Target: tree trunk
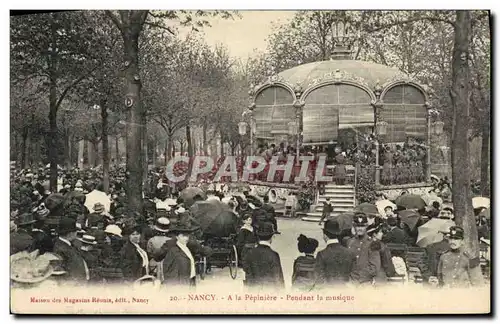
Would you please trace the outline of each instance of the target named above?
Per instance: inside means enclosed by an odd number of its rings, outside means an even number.
[[[482,134],[481,157],[481,192],[482,196],[487,196],[491,195],[489,182],[490,182],[489,176],[490,172],[489,173],[490,151],[490,120],[486,119],[482,119],[484,120],[482,127]]]
[[[186,129],[186,135],[187,149],[188,157],[192,157],[193,155],[193,145],[191,135],[191,129],[189,123],[186,126],[185,131]]]
[[[56,88],[55,80],[50,81],[49,103],[50,101],[49,122],[49,144],[48,151],[50,167],[50,192],[57,192],[57,178],[58,174],[57,165],[58,161],[57,142],[57,125]]]
[[[176,147],[175,148],[175,143],[172,142],[171,146],[172,144],[172,157],[175,157]]]
[[[64,163],[65,167],[69,169],[71,165],[71,160],[70,141],[70,137],[68,132],[67,131],[64,137]]]
[[[220,156],[224,156],[224,148],[223,139],[222,141],[223,137],[223,133],[221,129],[220,134],[220,149],[221,153]]]
[[[452,162],[452,188],[455,219],[458,225],[464,228],[465,234],[465,250],[472,256],[478,256],[479,251],[478,246],[478,235],[472,205],[470,178],[470,168],[469,141],[463,140],[464,134],[467,134],[470,128],[469,121],[469,101],[470,85],[469,64],[468,60],[471,37],[471,15],[470,11],[457,11],[454,32],[455,38],[454,43],[452,63],[452,84],[450,92],[453,110]]]
[[[142,213],[143,209],[142,189],[143,164],[142,153],[142,133],[141,129],[143,118],[143,107],[141,101],[141,83],[139,75],[139,42],[140,26],[134,25],[138,22],[132,22],[132,25],[125,26],[122,32],[124,43],[124,59],[126,67],[125,73],[126,87],[126,91],[125,100],[127,112],[126,137],[126,168],[128,173],[126,186],[128,202],[129,211]]]
[[[142,131],[143,147],[143,164],[144,170],[142,179],[143,183],[143,186],[147,186],[147,177],[149,168],[148,167],[149,162],[148,147],[148,141],[146,127],[143,127]]]
[[[93,159],[94,157],[93,163],[93,167],[97,167],[99,164],[99,141],[98,143],[97,141],[92,143],[93,153]]]
[[[119,139],[117,134],[115,137],[115,155],[116,155],[115,160],[115,164],[117,167],[120,163],[120,159],[119,144]]]
[[[207,126],[205,122],[203,125],[202,133],[203,139],[203,152],[206,157],[208,155],[207,140]]]
[[[20,162],[21,168],[27,168],[26,158],[27,146],[27,141],[28,133],[26,129],[22,134],[21,149],[21,157]]]
[[[184,154],[184,142],[180,142],[180,155],[183,156]]]
[[[80,170],[83,169],[84,165],[84,161],[85,147],[85,140],[81,140],[79,141],[78,150],[78,164],[77,162],[78,167]]]
[[[153,143],[152,147],[153,145],[152,155],[153,165],[156,166],[157,154],[157,148],[158,144],[156,140],[156,139],[157,138],[153,139]]]
[[[106,102],[102,101],[100,104],[101,110],[102,134],[101,132],[102,142],[102,152],[103,174],[103,189],[106,194],[109,190],[109,180],[110,158],[109,148],[108,127],[108,115],[107,111]]]

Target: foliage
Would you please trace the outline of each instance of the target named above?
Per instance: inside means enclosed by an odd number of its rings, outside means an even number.
[[[356,198],[359,203],[374,203],[376,200],[376,193],[375,180],[374,173],[375,171],[373,166],[367,166],[365,167],[361,167],[357,175],[356,190]]]

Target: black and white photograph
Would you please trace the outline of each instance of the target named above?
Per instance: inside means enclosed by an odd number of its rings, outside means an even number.
[[[149,10],[106,10],[10,11],[10,24],[10,310],[12,314],[330,314],[491,314],[491,215],[492,183],[491,54],[492,12],[485,10]]]

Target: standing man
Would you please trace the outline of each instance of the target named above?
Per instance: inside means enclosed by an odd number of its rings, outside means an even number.
[[[373,251],[371,248],[371,241],[367,235],[367,227],[368,221],[366,215],[363,213],[356,213],[353,222],[355,233],[355,237],[351,238],[347,243],[348,249],[355,254],[357,262],[351,274],[351,280],[358,284],[371,284],[377,275],[377,265],[381,264],[379,251]]]
[[[322,225],[324,220],[329,218],[330,215],[333,210],[333,207],[330,202],[330,198],[326,198],[326,200],[323,204],[322,216],[319,223],[320,227]]]
[[[398,225],[398,221],[396,217],[388,217],[386,221],[388,226],[389,226],[389,230],[384,235],[382,239],[382,242],[392,244],[403,244],[407,241],[405,232],[401,228],[396,225]]]
[[[54,243],[54,248],[53,252],[62,258],[62,266],[66,274],[64,278],[70,281],[85,282],[90,279],[90,275],[89,268],[77,249],[72,243],[77,237],[77,232],[76,221],[71,218],[63,217],[59,224],[58,232],[59,236]]]
[[[274,229],[273,224],[266,222],[257,225],[256,234],[259,241],[257,247],[251,250],[247,253],[244,268],[246,275],[245,284],[251,287],[263,289],[264,288],[271,288],[271,287],[283,289],[284,287],[284,278],[280,258],[277,252],[271,249],[272,236],[276,233]]]
[[[342,284],[349,283],[350,275],[356,264],[356,255],[351,251],[340,244],[339,240],[341,232],[340,226],[337,220],[327,220],[323,229],[323,238],[327,245],[325,249],[317,253],[315,268],[315,286]]]
[[[467,252],[463,251],[464,229],[458,226],[452,226],[447,234],[450,247],[449,251],[441,255],[438,266],[437,273],[439,282],[441,286],[450,287],[467,287],[480,285],[483,281],[482,274],[479,265],[479,259],[470,257]]]

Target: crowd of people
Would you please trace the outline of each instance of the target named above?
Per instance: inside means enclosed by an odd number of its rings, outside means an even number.
[[[210,272],[212,248],[206,244],[200,222],[191,207],[199,201],[217,201],[228,208],[237,220],[234,224],[235,244],[247,287],[254,288],[285,287],[280,256],[271,248],[273,235],[279,234],[274,208],[266,195],[262,201],[245,190],[241,196],[217,191],[207,193],[192,187],[177,191],[162,184],[162,176],[150,175],[152,183],[144,193],[144,208],[140,211],[129,210],[125,187],[126,170],[118,168],[111,171],[109,194],[103,193],[102,170],[59,169],[58,192],[51,194],[47,167],[35,170],[28,169],[12,175],[11,189],[10,238],[11,269],[13,285],[23,286],[36,284],[48,278],[46,270],[50,268],[51,281],[59,283],[94,284],[130,284],[145,281],[167,285],[196,286],[199,257],[207,257],[207,267]],[[379,201],[382,208],[375,211],[362,204],[355,209],[347,223],[343,218],[328,217],[333,208],[324,208],[324,216],[320,223],[327,247],[314,256],[319,245],[317,240],[300,235],[298,239],[298,251],[305,254],[294,261],[292,283],[295,288],[308,290],[343,283],[381,285],[391,278],[406,275],[400,271],[403,267],[389,245],[419,246],[419,228],[434,219],[453,221],[453,208],[438,199],[419,209],[403,208],[381,196]],[[429,261],[421,270],[426,282],[452,286],[479,283],[474,270],[478,265],[477,260],[460,251],[465,232],[453,223],[447,230],[444,239],[425,246]],[[490,221],[484,214],[486,207],[475,210],[478,222],[478,235],[480,239],[490,239]],[[446,185],[440,180],[435,182],[435,191],[442,192]],[[190,190],[196,193],[188,198],[183,193]],[[408,219],[417,219],[413,225]]]

